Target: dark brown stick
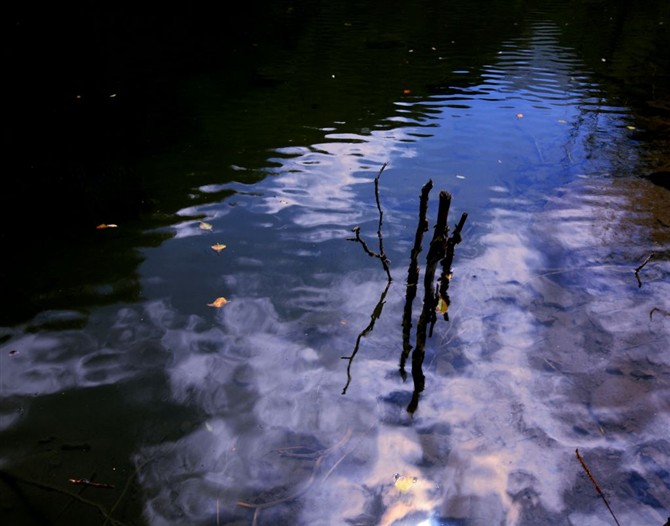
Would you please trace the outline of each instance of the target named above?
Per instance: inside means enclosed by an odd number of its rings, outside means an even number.
[[[416,294],[420,272],[418,262],[418,256],[422,249],[423,234],[428,230],[427,214],[429,194],[433,185],[432,180],[429,180],[422,188],[420,199],[419,214],[419,219],[415,236],[414,245],[412,249],[408,272],[406,292],[406,299],[404,307],[402,327],[403,329],[403,349],[400,361],[400,372],[404,381],[406,379],[405,366],[406,361],[412,349],[410,341],[410,337],[412,325],[412,307]]]
[[[584,470],[588,476],[592,483],[596,491],[602,499],[613,518],[617,526],[620,526],[620,524],[609,504],[603,492],[600,488],[588,467],[580,454],[578,449],[576,449],[576,455]]]
[[[426,268],[424,278],[424,286],[425,292],[423,306],[417,325],[416,345],[412,353],[412,375],[414,383],[414,395],[407,409],[412,414],[418,406],[418,395],[425,389],[425,377],[423,373],[422,366],[425,355],[425,345],[427,334],[427,326],[435,317],[435,306],[436,306],[434,281],[436,266],[445,255],[447,237],[447,219],[451,201],[451,195],[445,191],[440,191],[440,197],[437,221],[426,260]]]
[[[389,260],[384,251],[383,244],[382,228],[383,220],[383,212],[381,206],[379,194],[379,179],[387,164],[385,163],[380,170],[375,178],[375,194],[376,202],[379,214],[378,230],[377,231],[379,246],[379,253],[372,251],[360,236],[360,227],[356,226],[352,230],[355,234],[355,238],[349,238],[347,240],[359,242],[362,246],[365,252],[371,257],[376,257],[380,260],[387,275],[388,282],[392,281],[389,264]]]
[[[389,261],[385,253],[383,246],[382,226],[383,220],[383,211],[380,203],[379,186],[379,180],[387,164],[385,162],[375,178],[375,198],[379,214],[378,231],[377,231],[379,243],[379,256],[378,256],[387,275],[388,281],[391,282],[392,278],[389,266]]]
[[[449,321],[448,312],[450,301],[448,290],[452,275],[452,267],[455,251],[455,247],[462,240],[461,236],[461,232],[468,215],[467,213],[463,213],[453,233],[448,239],[446,245],[446,253],[442,263],[442,271],[440,279],[438,302],[440,298],[445,303],[445,307],[443,315],[445,321]],[[432,326],[431,333],[432,335]]]

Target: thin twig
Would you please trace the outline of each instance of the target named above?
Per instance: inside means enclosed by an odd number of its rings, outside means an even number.
[[[151,457],[142,462],[131,472],[127,478],[123,488],[116,501],[113,505],[110,510],[110,515],[113,514],[125,496],[131,485],[133,480],[138,474],[141,469],[153,460]],[[102,526],[106,526],[108,519],[106,519]]]
[[[635,270],[635,275],[638,282],[638,286],[641,287],[642,285],[639,275],[640,270],[655,256],[652,252],[643,262],[643,263],[638,266]]]
[[[53,491],[69,497],[81,503],[94,508],[105,518],[105,523],[109,522],[113,525],[118,526],[123,526],[122,522],[113,518],[107,510],[101,505],[95,502],[85,498],[78,494],[61,488],[59,487],[37,481],[20,477],[5,471],[0,471],[0,477],[6,481],[8,481],[30,485],[47,491]]]
[[[342,356],[341,359],[348,360],[347,371],[347,382],[343,389],[342,394],[345,395],[352,379],[351,372],[352,363],[359,349],[360,343],[363,337],[370,333],[374,328],[375,323],[382,313],[383,307],[385,303],[385,299],[389,289],[391,282],[387,280],[387,284],[381,295],[377,304],[371,316],[370,322],[366,328],[358,335],[354,349],[350,356]]]
[[[654,256],[654,254],[652,253],[644,260],[642,264],[638,266],[635,270],[636,273],[640,271]]]
[[[620,524],[609,504],[603,492],[600,488],[588,467],[580,454],[578,449],[576,449],[576,455],[584,470],[588,476],[592,483],[596,491],[603,500],[605,504],[613,518],[617,526],[620,526]]]
[[[387,274],[388,282],[392,281],[389,265],[389,261],[385,253],[383,246],[382,226],[383,220],[383,213],[380,201],[379,188],[379,180],[383,172],[387,165],[385,162],[375,178],[375,194],[376,202],[379,214],[378,231],[377,231],[379,243],[379,259],[381,260],[383,267]]]
[[[360,236],[360,227],[356,226],[352,230],[355,234],[355,238],[349,238],[347,240],[359,242],[362,246],[365,252],[371,257],[375,257],[380,260],[387,275],[388,282],[392,282],[392,277],[390,271],[389,260],[384,251],[383,244],[382,228],[383,220],[383,212],[380,201],[379,190],[379,180],[387,164],[388,163],[384,163],[374,180],[376,204],[378,209],[379,215],[378,229],[377,232],[379,247],[379,252],[372,251]]]
[[[365,252],[371,257],[381,258],[380,254],[374,252],[370,249],[366,243],[360,236],[360,227],[356,225],[352,230],[355,234],[355,238],[347,238],[347,240],[360,242]]]
[[[304,485],[287,496],[263,503],[255,503],[243,501],[237,501],[239,507],[255,509],[252,521],[252,526],[256,525],[262,510],[287,502],[293,501],[307,492],[315,482],[319,468],[324,461],[331,452],[346,445],[351,438],[352,434],[350,428],[339,441],[334,445],[322,452],[315,462],[310,476]],[[344,453],[340,459],[335,464],[326,474],[323,479],[327,478],[339,464],[351,451]]]

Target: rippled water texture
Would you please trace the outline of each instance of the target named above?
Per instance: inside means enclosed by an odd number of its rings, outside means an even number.
[[[320,140],[276,145],[267,156],[264,179],[252,177],[260,169],[241,155],[226,160],[233,182],[213,179],[196,190],[213,198],[181,209],[161,245],[144,249],[137,273],[142,292],[140,302],[104,305],[84,313],[64,310],[44,312],[29,323],[7,328],[0,348],[2,395],[1,428],[13,445],[1,447],[0,468],[11,470],[15,458],[42,455],[51,462],[49,473],[118,481],[114,497],[88,490],[84,495],[112,509],[127,478],[137,477],[131,492],[146,524],[437,525],[613,525],[613,517],[576,456],[578,450],[622,525],[662,526],[670,514],[670,371],[668,301],[668,191],[634,175],[642,164],[635,119],[622,100],[612,100],[576,50],[561,43],[565,29],[541,14],[530,14],[523,33],[510,32],[486,64],[468,66],[445,49],[403,49],[404,61],[422,53],[446,72],[428,93],[415,94],[411,85],[372,126],[337,121],[315,131]],[[419,260],[422,281],[441,189],[451,193],[450,228],[465,211],[468,215],[455,255],[447,321],[439,316],[424,352],[425,387],[414,413],[407,410],[414,391],[411,374],[404,382],[399,371],[408,266],[418,220],[421,188],[431,180],[428,226]],[[374,178],[378,176],[384,249],[392,264],[390,286],[379,259],[366,255],[360,243],[350,241],[355,226],[372,251],[379,250]],[[68,434],[47,414],[62,395],[77,416],[68,416],[78,433]],[[48,451],[83,442],[92,446],[88,459],[51,456]],[[421,280],[413,306],[412,345],[425,292]],[[118,443],[131,444],[131,469],[115,475],[125,448]],[[230,301],[220,309],[206,305],[221,295]],[[76,420],[89,419],[92,427],[83,433]],[[36,479],[45,473],[31,466],[27,478]],[[227,245],[220,253],[210,248],[215,242]]]

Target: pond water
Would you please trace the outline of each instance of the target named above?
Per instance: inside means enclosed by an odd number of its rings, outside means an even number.
[[[97,81],[76,77],[38,109],[52,128],[49,103],[63,111],[65,137],[31,138],[31,185],[26,185],[18,161],[15,180],[6,184],[31,212],[30,234],[4,231],[3,279],[7,284],[0,331],[0,516],[3,524],[292,525],[626,525],[664,526],[670,515],[670,228],[669,192],[661,179],[670,166],[665,135],[670,118],[667,46],[670,7],[663,2],[588,2],[367,3],[272,3],[247,6],[219,37],[216,23],[203,12],[127,18],[120,11],[99,14],[105,20],[106,58],[93,67]],[[426,258],[437,218],[439,191],[450,193],[449,234],[467,213],[451,267],[448,317],[439,314],[425,342],[423,361],[400,371],[411,256],[420,216],[420,195],[431,182],[409,344],[415,348],[425,290]],[[389,257],[390,282],[379,257],[369,257],[352,230],[357,227],[369,250]],[[66,147],[71,136],[82,142],[82,150]],[[25,123],[15,144],[32,135]],[[101,99],[81,110],[88,93]]]

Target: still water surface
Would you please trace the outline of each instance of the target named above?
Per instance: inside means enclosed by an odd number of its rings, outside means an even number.
[[[130,236],[136,263],[125,276],[96,282],[81,268],[81,290],[56,288],[43,294],[54,307],[2,328],[0,343],[2,512],[12,524],[70,524],[76,515],[91,524],[208,525],[228,524],[354,525],[607,525],[615,522],[575,454],[578,449],[621,524],[662,526],[670,514],[670,407],[668,191],[639,176],[664,167],[644,138],[640,96],[612,81],[639,50],[633,43],[668,22],[668,11],[608,13],[603,18],[623,27],[614,46],[601,45],[608,30],[589,26],[590,2],[573,13],[548,1],[541,9],[501,9],[489,18],[473,7],[442,13],[408,9],[405,16],[422,14],[422,23],[376,20],[374,13],[329,8],[304,22],[286,57],[259,45],[261,85],[245,91],[232,86],[228,72],[211,71],[186,78],[181,93],[198,130],[172,150],[137,161],[136,171],[180,173],[164,179],[170,204],[132,225],[99,230],[85,241],[113,267]],[[468,215],[454,258],[448,321],[439,316],[425,349],[425,385],[415,412],[408,411],[414,385],[399,373],[407,273],[419,215],[419,194],[432,180],[426,237],[419,260],[422,280],[440,189],[451,193],[450,228],[465,211]],[[372,250],[378,250],[379,215],[373,182],[378,175],[384,249],[390,260],[390,285],[380,262],[349,239],[355,226]],[[71,485],[67,479],[86,479],[114,485],[113,489]],[[412,314],[415,330],[424,294],[420,285]],[[209,305],[219,296],[229,301],[219,309]],[[78,265],[64,257],[62,268]]]

